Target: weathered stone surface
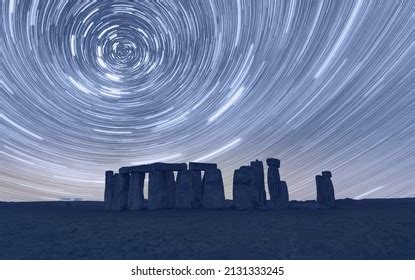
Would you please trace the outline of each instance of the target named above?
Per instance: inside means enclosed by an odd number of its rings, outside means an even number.
[[[210,209],[220,209],[225,207],[225,200],[223,180],[221,171],[218,169],[210,169],[205,171],[203,182],[203,207]]]
[[[332,176],[331,171],[322,171],[322,176],[328,177],[331,178]]]
[[[111,209],[120,211],[121,210],[125,210],[127,207],[128,194],[129,180],[129,175],[127,174],[116,174],[115,177],[115,189],[113,201]]]
[[[150,164],[147,164],[143,165],[139,165],[126,167],[122,167],[119,169],[119,173],[121,174],[125,174],[138,172],[147,173],[151,171],[152,170],[152,166]]]
[[[329,208],[334,208],[335,206],[335,201],[334,188],[331,180],[330,177],[317,175],[316,177],[317,197],[317,203],[321,205],[323,205]]]
[[[163,196],[164,174],[162,171],[161,171],[150,171],[149,175],[148,206],[149,209],[164,209]]]
[[[127,209],[130,210],[136,210],[143,209],[144,207],[144,195],[143,191],[144,185],[145,173],[132,173],[130,176],[129,183],[128,196],[128,200]]]
[[[172,171],[164,171],[164,180],[162,188],[163,194],[163,200],[164,208],[171,209],[169,208],[174,208],[175,202],[175,197],[176,185],[174,177],[174,172]]]
[[[265,160],[267,161],[266,162],[268,166],[274,166],[278,168],[280,167],[280,160],[275,158],[269,158]]]
[[[113,196],[115,189],[115,179],[114,172],[112,171],[106,171],[105,174],[105,183],[104,200],[104,204],[105,210],[111,210],[111,208],[113,200]]]
[[[254,208],[261,208],[265,206],[266,204],[266,194],[265,190],[264,173],[264,169],[263,162],[258,160],[250,162],[250,165],[252,168],[254,175],[255,180],[256,196],[259,200],[254,199]]]
[[[196,170],[205,171],[209,169],[215,169],[217,168],[217,164],[213,163],[206,163],[194,162],[190,162],[189,165],[189,170]]]
[[[256,197],[256,192],[254,174],[251,167],[250,169],[246,168],[242,168],[235,170],[233,180],[233,204],[236,209],[254,209],[254,200]]]
[[[194,198],[192,204],[193,208],[201,208],[203,205],[203,186],[201,172],[200,170],[190,170],[191,174],[191,181]]]
[[[279,168],[273,165],[271,165],[268,167],[267,176],[268,188],[271,202],[274,201],[279,194],[278,192],[279,190],[278,186],[279,186],[280,179]]]
[[[192,186],[192,171],[188,170],[178,171],[177,177],[175,197],[175,208],[182,209],[187,209],[192,208],[192,204],[194,199],[194,196]]]
[[[185,163],[166,163],[159,162],[151,164],[151,170],[156,171],[177,171],[186,170],[187,168],[187,164]]]

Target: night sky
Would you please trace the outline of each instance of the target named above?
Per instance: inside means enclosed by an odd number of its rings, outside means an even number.
[[[231,198],[233,170],[254,160],[275,157],[280,159],[282,178],[287,181],[291,199],[315,199],[315,174],[331,169],[337,198],[406,197],[415,196],[415,111],[414,72],[415,62],[413,1],[229,1],[175,1],[130,3],[125,1],[86,3],[79,1],[22,1],[2,0],[0,10],[1,87],[0,92],[0,200],[43,200],[77,198],[85,200],[103,200],[104,171],[128,165],[159,161],[170,162],[204,161],[217,163],[223,172],[227,198]]]

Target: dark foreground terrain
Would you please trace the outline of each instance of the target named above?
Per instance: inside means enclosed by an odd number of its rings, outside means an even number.
[[[102,202],[42,202],[20,203],[0,203],[0,259],[415,259],[415,199],[391,199],[389,200],[339,200],[335,210],[296,210],[292,209],[279,211],[266,210],[262,211],[220,210],[166,210],[111,212],[104,211]]]

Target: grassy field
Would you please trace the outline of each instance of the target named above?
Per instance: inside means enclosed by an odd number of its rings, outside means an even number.
[[[339,200],[335,210],[266,210],[260,211],[244,210],[154,210],[114,212],[104,211],[102,202],[58,202],[0,203],[0,259],[415,259],[415,199],[391,199],[389,200]]]

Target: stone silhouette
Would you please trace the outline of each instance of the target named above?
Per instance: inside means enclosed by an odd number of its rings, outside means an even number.
[[[114,172],[112,171],[106,171],[105,174],[105,182],[104,201],[104,206],[106,210],[111,210],[112,206],[113,199],[115,188],[115,179]]]
[[[203,179],[203,207],[210,209],[220,209],[225,207],[225,201],[224,188],[222,174],[220,169],[210,169],[206,170]]]
[[[194,196],[194,201],[193,199],[192,206],[195,208],[201,208],[203,205],[203,184],[202,171],[205,171],[211,169],[216,169],[218,164],[212,163],[211,163],[189,162],[189,170],[191,171],[192,185],[193,192]]]
[[[334,188],[331,179],[332,175],[330,171],[324,171],[323,170],[322,175],[318,175],[316,176],[317,198],[317,203],[323,206],[330,208],[334,208],[335,206],[335,199]]]
[[[143,209],[145,208],[144,203],[144,196],[143,189],[144,187],[145,173],[141,172],[137,172],[135,173],[131,173],[129,181],[128,198],[127,210],[136,210]]]
[[[183,171],[178,171],[177,177],[175,197],[175,208],[182,209],[187,209],[192,208],[194,197],[192,186],[192,171],[190,170],[181,170]]]
[[[110,210],[125,210],[127,207],[128,194],[129,180],[130,175],[128,174],[116,174],[115,177],[115,188],[112,206]]]
[[[254,207],[255,209],[264,207],[266,204],[265,179],[264,181],[264,169],[263,162],[258,160],[250,162],[250,165],[252,168],[255,179],[255,192]]]
[[[287,184],[282,182],[280,178],[279,170],[280,164],[280,160],[272,158],[267,159],[268,170],[268,174],[267,174],[269,194],[270,194],[271,207],[275,209],[284,209],[288,207],[289,200],[288,193]]]
[[[242,167],[234,171],[233,184],[233,204],[236,209],[253,209],[257,207],[258,203],[257,199],[259,198],[255,182],[255,178],[254,173],[252,167]]]
[[[147,209],[169,209],[173,208],[184,209],[196,208],[221,209],[226,207],[222,174],[215,163],[190,162],[188,167],[186,163],[168,163],[156,162],[156,163],[125,167],[121,167],[118,174],[111,171],[105,171],[105,178],[104,204],[106,210],[139,210],[145,208],[144,189],[145,174],[149,172],[148,200]],[[267,175],[268,188],[270,196],[269,206],[266,199],[263,161],[258,160],[252,161],[249,166],[242,166],[234,171],[233,184],[233,206],[237,209],[278,209],[295,208],[295,201],[290,204],[288,188],[286,182],[281,180],[279,169],[281,160],[274,158],[268,158],[266,162],[268,166]],[[335,202],[334,190],[330,171],[323,171],[321,175],[316,175],[317,199],[313,203],[313,209],[320,208],[335,208]],[[175,181],[175,170],[178,174]]]

